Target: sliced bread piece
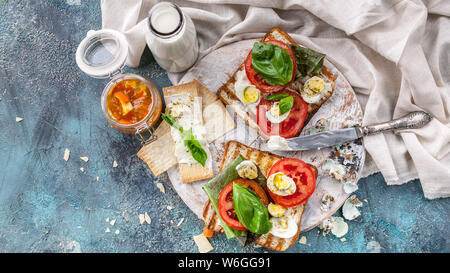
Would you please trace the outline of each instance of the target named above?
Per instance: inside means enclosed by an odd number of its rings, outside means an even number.
[[[271,167],[279,160],[283,158],[283,157],[267,152],[256,149],[235,141],[231,141],[227,143],[219,171],[229,164],[240,154],[246,158],[256,163],[260,170],[266,177]],[[293,217],[298,226],[298,230],[296,235],[288,239],[280,238],[271,234],[266,234],[259,236],[254,242],[271,250],[280,251],[284,251],[293,245],[296,241],[300,232],[300,227],[302,215],[307,202],[288,210]],[[209,199],[205,204],[203,211],[203,215],[206,227],[215,232],[221,232],[223,231],[218,217]],[[311,165],[310,166],[317,177],[317,168]]]
[[[178,95],[185,95],[190,96],[194,108],[192,110],[194,114],[193,118],[200,121],[203,126],[202,109],[202,104],[197,87],[197,83],[194,81],[184,84],[163,88],[163,92],[164,96],[166,102],[170,101],[170,97]],[[213,172],[211,164],[203,166],[199,163],[179,163],[179,169],[182,183],[188,183],[213,177]],[[211,157],[211,153],[208,151],[206,151],[209,157]],[[207,159],[211,162],[211,158]]]
[[[244,105],[235,94],[235,90],[234,85],[238,71],[244,70],[244,63],[239,66],[235,72],[225,84],[218,89],[217,93],[219,97],[225,104],[230,106],[232,110],[252,128],[256,130],[264,139],[268,140],[269,136],[264,133],[259,127],[256,120],[246,109]],[[332,90],[325,95],[319,102],[312,104],[308,104],[308,113],[304,124],[306,125],[307,123],[324,102],[330,97],[334,91],[334,82],[337,76],[329,72],[325,65],[322,67],[322,75],[332,82]],[[263,38],[261,41],[277,40],[287,44],[298,44],[285,32],[279,28],[272,28]],[[292,84],[287,88],[296,91],[296,86]]]
[[[209,144],[233,129],[236,126],[231,116],[225,108],[224,104],[219,99],[216,94],[211,91],[199,81],[195,79],[190,83],[187,83],[184,88],[191,86],[195,82],[199,96],[202,97],[203,119],[206,130],[206,138]],[[158,176],[166,171],[173,166],[177,165],[177,160],[174,153],[174,147],[171,135],[170,127],[166,122],[162,122],[155,131],[155,133],[158,137],[156,140],[143,146],[138,153],[138,157],[148,164],[154,176]],[[163,158],[160,154],[164,154]]]

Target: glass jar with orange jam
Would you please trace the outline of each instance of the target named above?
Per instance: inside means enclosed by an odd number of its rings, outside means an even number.
[[[111,126],[125,133],[133,134],[139,134],[149,130],[153,134],[153,126],[158,120],[161,114],[162,108],[162,102],[158,91],[154,84],[139,75],[133,74],[119,74],[112,79],[106,86],[103,92],[101,102],[104,115]]]
[[[89,31],[87,35],[79,45],[76,54],[77,65],[87,74],[95,78],[110,78],[102,93],[101,102],[102,111],[109,124],[114,128],[124,133],[136,135],[144,145],[156,139],[154,132],[154,126],[160,117],[162,109],[162,100],[159,92],[155,85],[147,79],[137,74],[126,74],[122,73],[122,69],[125,65],[128,54],[128,43],[124,35],[117,31],[108,29],[103,29],[98,31]]]

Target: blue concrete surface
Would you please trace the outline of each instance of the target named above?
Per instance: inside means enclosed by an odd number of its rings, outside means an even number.
[[[156,179],[136,155],[140,143],[132,136],[123,134],[109,127],[101,112],[100,96],[106,81],[93,79],[83,74],[75,64],[74,55],[77,46],[88,30],[101,28],[101,17],[99,1],[65,1],[12,1],[0,0],[0,237],[0,252],[197,252],[192,236],[202,232],[203,224],[183,203],[170,184],[166,174]],[[380,174],[360,180],[360,188],[356,193],[361,200],[365,199],[361,217],[349,222],[349,232],[344,243],[330,235],[323,237],[316,228],[303,234],[307,239],[307,245],[295,244],[288,252],[365,252],[370,250],[370,242],[377,241],[383,252],[449,252],[449,219],[450,199],[444,199],[431,201],[424,199],[419,180],[400,186],[387,186]],[[165,73],[154,61],[147,50],[139,68],[125,71],[140,74],[152,80],[160,88],[171,85]],[[243,248],[235,241],[228,241],[222,236],[216,236],[210,240],[216,252],[264,252],[266,249]],[[148,212],[152,220],[151,225],[139,225],[138,214]],[[166,190],[165,196],[157,189],[155,182],[164,183]],[[63,159],[65,147],[71,150],[70,160],[66,163]],[[106,218],[117,220],[114,227],[107,223]],[[79,156],[89,156],[89,162],[80,161]],[[15,117],[24,117],[23,121],[16,124]],[[181,226],[175,227],[182,217],[185,221]],[[117,168],[111,167],[115,159],[119,164]],[[170,212],[166,209],[168,205],[175,207]],[[105,233],[107,226],[112,232]],[[118,235],[114,233],[116,229],[121,231]],[[84,166],[85,172],[79,171]]]

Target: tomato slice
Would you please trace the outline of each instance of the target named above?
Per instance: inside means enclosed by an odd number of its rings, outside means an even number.
[[[278,135],[285,138],[290,138],[296,136],[300,132],[303,127],[308,111],[308,105],[298,93],[291,91],[286,89],[276,93],[280,93],[292,95],[294,99],[294,103],[291,109],[289,114],[285,120],[280,123],[272,123],[267,119],[266,112],[270,110],[271,106],[276,102],[274,101],[269,101],[264,98],[262,99],[257,107],[257,121],[258,125],[264,133],[270,136],[274,135]]]
[[[303,161],[299,159],[293,158],[284,158],[275,163],[269,171],[268,176],[278,172],[281,172],[293,179],[296,185],[296,190],[294,194],[287,196],[282,196],[272,193],[269,189],[269,194],[276,204],[278,204],[284,207],[291,207],[299,205],[306,201],[310,197],[314,191],[316,186],[315,176],[313,170]]]
[[[290,47],[286,44],[282,42],[275,40],[270,40],[263,43],[269,43],[274,44],[284,49],[290,56],[293,62],[293,74],[292,78],[290,82],[284,85],[277,85],[273,86],[268,84],[253,68],[252,63],[252,49],[246,59],[245,64],[245,68],[246,74],[250,82],[263,92],[271,93],[276,92],[282,89],[292,83],[296,76],[297,71],[297,67],[294,55]]]
[[[218,206],[221,219],[232,228],[240,230],[247,230],[243,225],[238,219],[233,206],[233,201],[232,197],[233,193],[233,183],[237,183],[242,186],[255,192],[257,196],[261,199],[265,206],[267,206],[269,202],[268,198],[263,188],[256,182],[252,180],[248,179],[244,179],[240,178],[229,183],[222,191],[219,197],[219,202]]]

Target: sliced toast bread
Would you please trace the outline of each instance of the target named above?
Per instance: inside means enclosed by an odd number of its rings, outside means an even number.
[[[243,109],[245,109],[244,105],[235,94],[234,84],[236,81],[236,75],[238,71],[246,69],[242,63],[227,82],[217,90],[218,97],[226,104],[230,106],[236,114],[246,122],[249,126],[257,131],[264,139],[268,140],[269,138],[259,127],[255,118],[248,112]],[[332,74],[325,65],[322,68],[322,74],[332,82],[332,90],[325,95],[320,101],[314,104],[308,104],[308,113],[304,124],[306,124],[320,107],[334,92],[334,82],[337,76]],[[276,40],[289,44],[298,44],[285,32],[279,28],[272,28],[263,38],[261,41]],[[287,88],[295,91],[299,91],[295,82]]]
[[[250,147],[235,141],[231,141],[227,143],[219,171],[229,164],[240,154],[246,158],[256,163],[261,171],[266,177],[271,167],[279,160],[283,158],[283,157],[276,155]],[[300,227],[302,215],[306,204],[306,202],[291,209],[290,212],[299,227],[296,235],[288,239],[279,238],[271,234],[265,234],[258,237],[254,242],[271,250],[283,251],[292,246],[296,241],[300,232]],[[207,228],[215,232],[223,232],[219,219],[209,199],[205,204],[203,211],[203,217]],[[316,175],[317,175],[317,170],[314,166],[310,165]]]
[[[213,172],[212,167],[205,165],[205,167],[198,163],[192,164],[183,163],[179,163],[179,170],[181,178],[182,183],[188,183],[213,177]],[[200,118],[203,124],[202,109],[202,103],[200,99],[199,94],[198,87],[196,82],[192,81],[192,82],[187,83],[169,87],[163,88],[164,99],[167,101],[168,97],[176,95],[185,94],[189,94],[194,100],[194,108],[196,104],[200,110],[194,112],[200,113]],[[198,101],[195,99],[199,99]]]

